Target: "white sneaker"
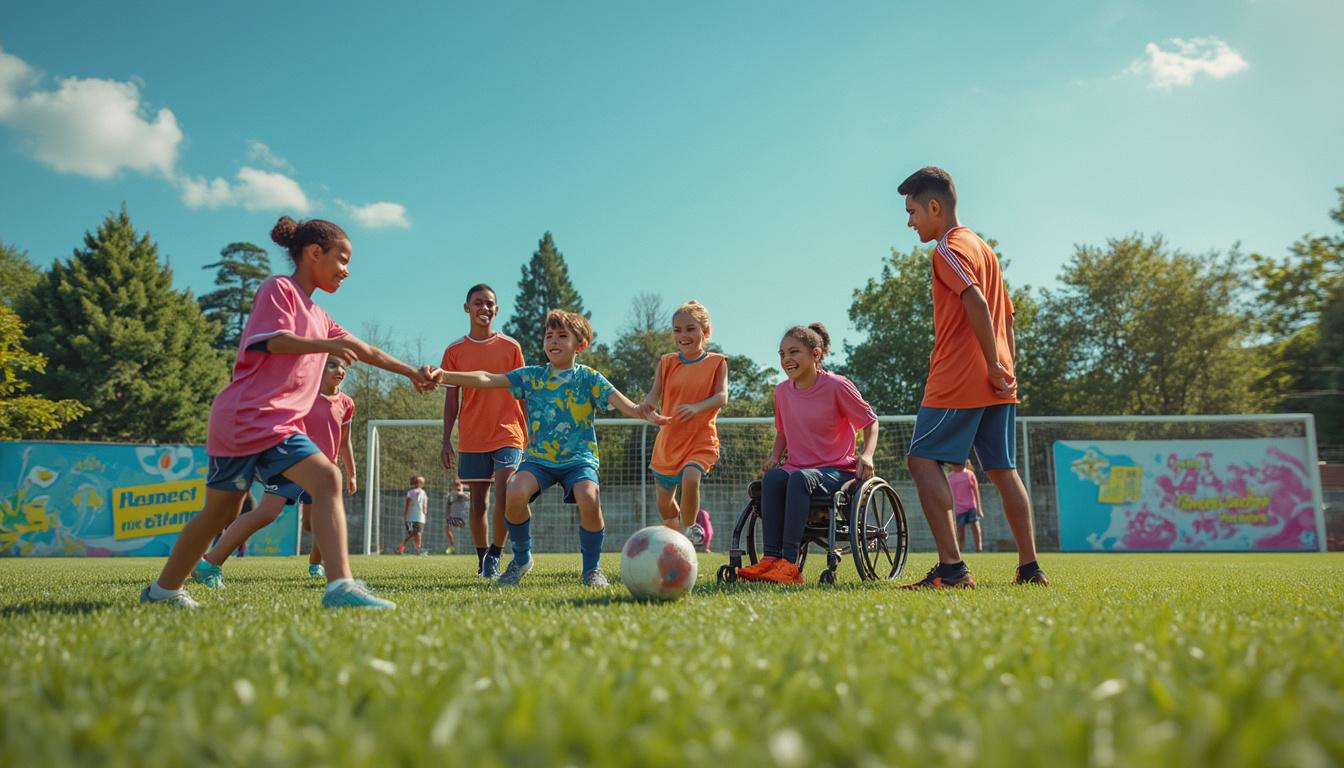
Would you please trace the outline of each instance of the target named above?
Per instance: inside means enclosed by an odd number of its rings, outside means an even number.
[[[186,591],[181,589],[158,598],[152,596],[150,586],[146,586],[140,596],[140,603],[160,603],[177,608],[192,609],[201,608],[200,604],[189,596]]]

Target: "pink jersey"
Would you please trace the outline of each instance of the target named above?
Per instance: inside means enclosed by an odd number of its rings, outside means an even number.
[[[241,338],[231,381],[215,398],[211,409],[206,448],[208,456],[235,457],[256,455],[276,445],[291,435],[303,433],[303,421],[319,393],[326,353],[292,354],[275,354],[248,348],[253,344],[284,333],[307,339],[334,339],[346,336],[348,332],[332,320],[290,276],[274,276],[264,281],[254,298],[252,310]]]
[[[782,467],[787,470],[830,467],[853,472],[857,464],[855,452],[855,432],[876,421],[876,414],[848,378],[819,370],[817,382],[811,387],[800,390],[788,378],[778,385],[775,392],[775,424],[777,431],[785,436],[788,457]]]
[[[351,424],[355,408],[354,400],[342,391],[329,396],[319,392],[310,411],[303,421],[303,431],[326,457],[336,463],[342,428]],[[347,471],[354,472],[355,467],[347,467]]]
[[[953,499],[953,513],[959,513],[971,510],[978,510],[978,504],[976,498],[977,480],[973,470],[962,469],[949,473],[948,480]]]

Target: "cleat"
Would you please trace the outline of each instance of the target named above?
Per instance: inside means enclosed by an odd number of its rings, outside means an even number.
[[[308,575],[313,578],[325,578],[325,570],[323,564],[309,564]]]
[[[975,584],[968,568],[961,577],[945,578],[938,576],[938,566],[931,568],[923,579],[913,583],[901,585],[901,589],[931,589],[954,588],[974,588]]]
[[[582,575],[582,582],[584,586],[594,588],[602,588],[609,587],[610,583],[600,568],[595,568]]]
[[[738,569],[738,578],[745,581],[756,581],[775,564],[780,558],[773,556],[766,556],[753,565],[745,566]]]
[[[486,555],[482,562],[482,568],[478,575],[489,580],[494,580],[500,576],[500,558],[497,556]]]
[[[685,533],[687,537],[696,548],[702,547],[704,543],[704,529],[698,523],[694,523],[687,528]]]
[[[1043,586],[1049,586],[1050,582],[1044,571],[1038,567],[1031,573],[1024,575],[1021,566],[1015,572],[1014,584],[1018,585],[1031,584]]]
[[[494,582],[501,586],[517,586],[521,580],[533,567],[533,560],[529,558],[528,560],[520,564],[516,556],[510,562],[503,574]]]
[[[322,606],[328,608],[367,608],[390,609],[397,607],[395,603],[375,596],[368,590],[367,585],[360,581],[349,581],[336,589],[325,592],[322,599]]]
[[[220,567],[202,559],[193,569],[191,576],[193,580],[204,585],[209,588],[214,589],[221,589],[225,586],[222,580],[222,570]]]
[[[400,545],[394,549],[395,553],[399,555],[405,554],[405,550],[404,545]]]
[[[179,589],[165,597],[155,598],[151,596],[151,587],[146,585],[140,596],[140,603],[160,603],[175,608],[192,609],[201,608],[200,604],[189,596],[185,590]]]
[[[767,570],[757,576],[757,580],[767,582],[782,584],[802,585],[804,581],[801,572],[794,563],[782,558],[777,558]]]

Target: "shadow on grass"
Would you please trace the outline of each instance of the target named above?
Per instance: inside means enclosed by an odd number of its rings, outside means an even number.
[[[0,607],[0,618],[7,618],[15,616],[27,616],[37,614],[89,614],[110,608],[114,605],[109,602],[101,602],[79,601],[69,602],[35,601]]]

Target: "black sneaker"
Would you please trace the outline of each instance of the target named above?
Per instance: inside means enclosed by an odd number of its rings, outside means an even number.
[[[1024,567],[1020,566],[1016,569],[1014,583],[1015,585],[1033,584],[1043,586],[1049,586],[1050,582],[1044,571],[1037,566],[1031,570],[1024,573]]]
[[[939,566],[935,565],[928,572],[924,578],[919,581],[901,586],[902,589],[930,589],[953,588],[974,588],[975,582],[968,568],[963,568],[961,575],[954,577],[939,576]]]

